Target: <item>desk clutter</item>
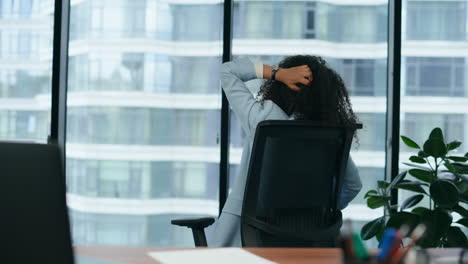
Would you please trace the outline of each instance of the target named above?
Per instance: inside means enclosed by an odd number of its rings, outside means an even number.
[[[415,247],[417,241],[423,237],[426,231],[426,226],[422,224],[418,225],[410,232],[409,226],[404,225],[399,229],[391,228],[387,228],[384,232],[380,242],[378,250],[374,251],[368,250],[362,240],[359,234],[352,231],[351,221],[347,220],[339,242],[342,250],[344,264],[438,264],[468,264],[468,249],[453,248],[447,249],[443,248],[423,249]]]

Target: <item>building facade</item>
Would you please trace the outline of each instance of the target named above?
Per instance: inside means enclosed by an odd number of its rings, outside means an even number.
[[[125,245],[192,246],[191,234],[187,229],[170,226],[170,219],[183,216],[218,215],[219,140],[221,97],[219,82],[219,67],[222,61],[223,2],[217,0],[71,0],[68,79],[67,138],[67,188],[74,243],[82,245]],[[353,107],[364,127],[359,133],[351,154],[358,166],[364,186],[363,190],[344,212],[345,216],[355,220],[358,226],[381,215],[381,211],[367,209],[363,196],[368,189],[375,188],[377,181],[384,178],[386,109],[388,0],[254,1],[234,1],[233,32],[233,57],[247,56],[255,60],[275,65],[285,56],[300,54],[320,55],[343,77],[350,93]],[[468,1],[428,1],[408,0],[403,3],[401,133],[422,142],[434,126],[441,126],[448,139],[468,140],[468,38]],[[0,0],[0,139],[46,141],[49,124],[53,1],[20,0],[12,1]],[[234,179],[240,158],[243,134],[234,116],[231,120],[231,183]],[[410,150],[402,146],[401,160],[408,159]],[[250,85],[253,91],[258,82]]]

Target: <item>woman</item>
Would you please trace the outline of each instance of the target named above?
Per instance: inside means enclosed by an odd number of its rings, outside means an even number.
[[[236,181],[219,218],[216,227],[210,246],[220,247],[233,246],[241,246],[240,225],[240,217],[245,184],[252,145],[256,127],[259,122],[270,119],[281,120],[296,119],[315,120],[335,124],[352,125],[356,124],[356,118],[352,110],[348,95],[341,77],[326,65],[325,61],[319,57],[299,55],[286,58],[279,64],[279,68],[260,64],[254,64],[248,59],[241,59],[229,62],[223,64],[221,72],[221,85],[235,114],[239,120],[246,135],[241,161]],[[349,158],[340,197],[340,209],[345,208],[348,204],[358,193],[362,187],[357,169],[353,161]],[[244,83],[255,78],[266,79],[260,89],[257,101]]]

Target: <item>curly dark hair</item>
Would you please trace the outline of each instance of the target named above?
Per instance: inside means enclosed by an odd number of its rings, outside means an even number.
[[[353,127],[357,124],[358,120],[352,109],[347,90],[341,77],[333,69],[329,68],[325,60],[317,56],[303,55],[289,56],[279,63],[279,68],[289,68],[302,65],[308,65],[312,72],[313,80],[310,85],[306,85],[298,83],[297,86],[302,89],[299,91],[292,90],[282,82],[278,81],[267,80],[263,83],[257,96],[261,101],[270,100],[276,104],[288,115],[300,120],[313,120],[326,123]]]

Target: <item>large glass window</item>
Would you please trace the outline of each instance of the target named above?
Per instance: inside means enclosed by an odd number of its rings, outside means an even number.
[[[420,144],[424,143],[433,128],[440,127],[443,131],[446,142],[457,140],[464,142],[459,149],[460,154],[468,151],[468,145],[466,141],[468,137],[468,112],[467,57],[468,51],[464,47],[462,51],[454,50],[454,46],[461,45],[465,47],[468,42],[466,33],[468,0],[448,1],[427,1],[405,0],[403,4],[403,34],[402,51],[403,55],[401,68],[402,72],[401,89],[401,134],[410,137]],[[416,153],[400,141],[400,162],[408,161],[408,157]],[[403,201],[411,194],[400,192],[399,200]]]
[[[53,7],[53,1],[46,2],[35,0],[0,0],[0,140],[20,140],[45,142],[50,132],[50,104],[52,59],[51,61],[52,49],[53,13],[48,12],[50,3]]]
[[[378,180],[382,180],[384,176],[385,156],[385,118],[386,90],[387,52],[385,44],[387,37],[387,4],[380,1],[374,4],[369,2],[365,5],[353,4],[348,1],[332,1],[335,3],[326,3],[319,1],[249,1],[234,1],[234,39],[233,46],[234,56],[248,56],[254,61],[261,61],[266,64],[276,64],[286,56],[306,53],[321,56],[342,76],[350,93],[354,109],[364,126],[358,133],[358,139],[353,146],[351,155],[358,166],[364,187],[353,202],[344,211],[344,217],[354,219],[357,227],[383,214],[383,211],[367,209],[363,196],[368,189],[374,188]],[[237,120],[234,116],[231,120],[231,147],[230,152],[231,176],[231,185],[235,180],[242,149],[242,139],[245,137]],[[254,81],[247,83],[254,96],[257,92],[261,82]],[[322,46],[323,41],[328,41],[327,45]],[[287,45],[283,45],[283,40],[287,40]],[[256,44],[252,45],[253,40]]]
[[[438,126],[444,130],[447,140],[463,140],[468,138],[467,115],[468,92],[467,79],[467,52],[449,52],[441,56],[436,56],[440,51],[449,50],[452,45],[462,42],[468,43],[465,30],[467,25],[466,14],[468,1],[426,1],[406,0],[405,3],[403,31],[407,33],[403,37],[402,47],[404,54],[401,67],[402,71],[402,118],[401,133],[415,139],[418,142],[423,142],[427,137],[431,129]],[[409,149],[402,145],[402,158],[407,156]],[[468,146],[465,144],[461,146],[461,151],[468,151]],[[434,40],[441,40],[437,46],[432,45]],[[415,43],[419,46],[418,50],[412,48]]]
[[[116,0],[70,0],[70,28],[67,113],[67,199],[70,210],[74,243],[78,245],[193,246],[191,234],[184,229],[170,226],[168,220],[178,217],[205,215],[216,216],[218,212],[220,104],[219,70],[222,52],[223,1]],[[357,227],[381,215],[383,211],[367,209],[363,194],[384,177],[387,61],[387,33],[388,3],[384,1],[324,1],[234,0],[233,27],[233,57],[245,56],[269,64],[277,64],[283,57],[299,54],[321,55],[343,78],[350,94],[354,109],[364,126],[352,148],[351,155],[358,167],[364,187],[353,202],[344,210],[344,217],[354,219]],[[467,141],[468,137],[468,49],[468,0],[404,0],[402,26],[401,133],[421,143],[435,126],[441,127],[447,140]],[[54,0],[0,0],[0,140],[46,141],[50,131],[51,72]],[[230,166],[230,185],[235,181],[245,136],[237,120],[235,116],[231,119]],[[257,80],[247,83],[254,97],[262,82]],[[407,159],[412,150],[401,145],[400,162]],[[468,146],[465,142],[458,151],[466,153]]]
[[[78,245],[123,245],[186,246],[193,245],[191,234],[186,230],[170,227],[170,218],[200,215],[216,215],[218,211],[219,149],[217,138],[219,131],[220,104],[219,69],[222,52],[222,3],[187,3],[159,0],[86,0],[71,2],[67,126],[67,165],[68,201],[72,219],[74,243]]]

